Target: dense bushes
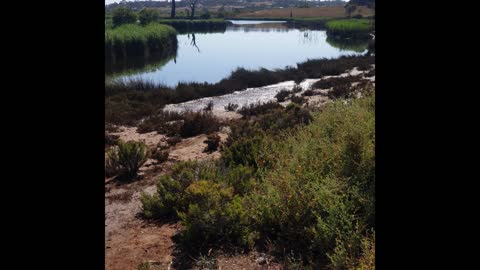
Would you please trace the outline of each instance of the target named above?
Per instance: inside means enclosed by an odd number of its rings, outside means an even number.
[[[123,24],[129,24],[136,23],[137,19],[137,14],[130,9],[126,7],[118,7],[113,11],[112,18],[112,26],[115,27],[119,26]]]
[[[177,237],[178,243],[191,250],[206,250],[215,245],[229,246],[245,249],[265,249],[280,256],[286,255],[313,268],[352,269],[371,266],[374,262],[375,178],[375,115],[374,94],[346,103],[340,101],[327,104],[321,112],[315,112],[311,125],[301,125],[294,129],[289,128],[276,132],[266,132],[257,121],[273,112],[257,115],[256,121],[242,120],[232,128],[232,137],[223,150],[222,160],[215,162],[189,162],[177,164],[171,175],[161,177],[157,185],[158,192],[151,196],[142,195],[144,215],[151,218],[168,216],[180,219],[185,228]],[[301,110],[298,105],[292,104],[280,114],[290,115]]]
[[[158,10],[150,8],[143,8],[139,13],[139,18],[140,24],[145,25],[149,24],[150,23],[158,21],[160,17],[160,14]]]

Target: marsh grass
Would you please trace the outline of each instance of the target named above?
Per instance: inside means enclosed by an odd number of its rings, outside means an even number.
[[[153,53],[176,51],[177,45],[176,30],[170,26],[158,24],[159,23],[152,23],[145,26],[134,24],[126,24],[110,29],[105,29],[105,53],[106,59],[115,62],[119,58],[126,58],[132,56],[147,56]]]
[[[333,37],[339,37],[362,38],[368,38],[370,33],[373,29],[373,21],[366,19],[345,19],[341,20],[336,20],[328,21],[325,25],[327,30],[327,34]]]

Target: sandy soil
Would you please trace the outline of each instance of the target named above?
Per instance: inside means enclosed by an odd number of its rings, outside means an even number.
[[[149,147],[153,147],[157,145],[166,139],[166,135],[159,134],[156,132],[152,132],[141,134],[137,132],[137,127],[129,127],[124,126],[120,127],[120,132],[112,133],[110,134],[114,135],[118,135],[121,140],[125,142],[128,141],[132,141],[143,142]]]
[[[137,269],[138,265],[144,262],[149,262],[159,269],[168,269],[173,259],[172,255],[174,246],[171,237],[180,231],[181,227],[178,223],[168,224],[152,224],[142,219],[140,215],[141,211],[141,203],[139,199],[142,192],[152,194],[157,191],[155,185],[157,177],[167,172],[174,163],[181,160],[216,158],[220,157],[220,152],[206,153],[202,152],[206,146],[203,142],[207,136],[201,135],[183,140],[171,149],[169,161],[159,165],[155,165],[151,159],[141,168],[142,174],[142,179],[131,183],[122,184],[112,181],[106,183],[105,204],[105,216],[106,270],[114,270]],[[120,127],[121,132],[115,133],[123,140],[143,141],[150,147],[156,146],[165,136],[154,133],[138,134],[135,128]],[[226,132],[220,132],[221,141],[225,141],[228,136]]]

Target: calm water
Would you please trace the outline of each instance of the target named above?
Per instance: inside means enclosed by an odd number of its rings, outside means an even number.
[[[287,66],[293,66],[308,59],[323,58],[334,58],[344,55],[360,54],[366,52],[366,46],[352,49],[327,41],[326,31],[290,29],[278,22],[263,22],[259,24],[252,24],[252,21],[245,22],[239,21],[233,21],[236,25],[228,27],[224,33],[207,33],[185,34],[178,35],[178,48],[177,55],[165,63],[161,63],[155,67],[135,73],[116,77],[121,80],[136,79],[147,80],[171,86],[175,86],[179,82],[204,82],[215,83],[226,77],[234,70],[239,67],[250,69],[266,68],[271,69],[283,68]]]

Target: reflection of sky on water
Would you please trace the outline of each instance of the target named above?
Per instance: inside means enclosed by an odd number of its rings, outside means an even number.
[[[248,69],[258,69],[263,67],[269,69],[283,68],[287,66],[293,66],[297,63],[316,58],[334,58],[344,55],[359,54],[353,51],[339,49],[326,42],[326,32],[317,30],[279,29],[271,29],[266,33],[267,29],[262,28],[258,29],[252,28],[247,31],[233,31],[229,28],[225,33],[195,33],[195,42],[192,42],[193,34],[186,34],[178,35],[178,53],[176,59],[170,61],[165,65],[155,70],[121,78],[139,78],[173,86],[182,81],[193,81],[215,83],[226,77],[239,66]]]

